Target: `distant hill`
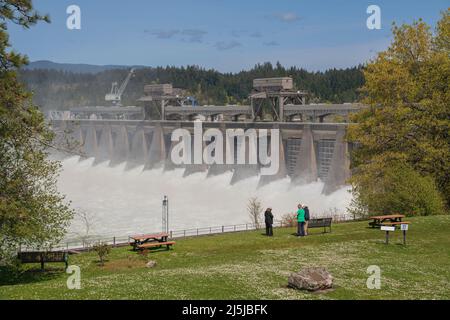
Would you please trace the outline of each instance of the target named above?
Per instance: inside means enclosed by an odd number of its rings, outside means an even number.
[[[31,62],[28,66],[22,68],[28,70],[35,70],[39,69],[46,70],[50,70],[63,71],[75,73],[87,73],[94,74],[110,70],[119,69],[139,68],[143,68],[143,66],[132,66],[110,65],[102,65],[80,64],[60,63],[56,63],[51,61],[43,60]]]
[[[353,102],[358,101],[360,93],[359,89],[364,83],[362,66],[344,69],[332,69],[322,72],[312,72],[296,67],[285,68],[280,64],[273,65],[268,62],[256,65],[252,69],[235,73],[222,73],[218,71],[197,66],[173,67],[136,67],[135,72],[124,93],[122,99],[123,105],[136,105],[138,100],[144,93],[144,85],[155,83],[172,83],[174,87],[186,89],[188,96],[194,96],[201,105],[249,104],[248,97],[252,90],[253,79],[269,77],[292,77],[296,88],[310,92],[309,101],[313,103],[325,102],[338,103]],[[111,82],[122,82],[127,76],[129,66],[98,66],[75,64],[60,64],[45,62],[34,62],[26,69],[20,70],[19,78],[33,94],[33,102],[45,110],[66,110],[72,107],[92,105],[97,106],[109,105],[105,100],[105,94],[111,92]]]

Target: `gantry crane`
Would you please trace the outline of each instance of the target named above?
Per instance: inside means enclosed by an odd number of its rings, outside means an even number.
[[[120,87],[118,87],[118,83],[116,82],[112,83],[112,85],[111,92],[105,95],[105,101],[111,102],[115,105],[117,106],[121,106],[121,99],[122,95],[126,88],[131,78],[134,74],[135,69],[134,68],[130,70],[130,71],[123,83],[122,83]]]

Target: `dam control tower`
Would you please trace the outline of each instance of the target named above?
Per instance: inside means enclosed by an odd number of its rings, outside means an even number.
[[[285,105],[306,105],[306,102],[308,94],[306,91],[299,90],[295,90],[293,80],[291,77],[281,77],[277,78],[269,78],[253,79],[253,90],[250,97],[253,121],[261,120],[262,122],[265,118],[265,110],[264,106],[268,104],[270,112],[271,118],[275,121],[281,122],[285,121]]]
[[[144,103],[144,119],[148,120],[157,118],[161,120],[165,120],[165,109],[167,105],[177,106],[181,107],[186,99],[185,94],[186,96],[185,90],[178,88],[174,88],[172,84],[153,84],[149,85],[144,85],[144,96],[137,100]]]

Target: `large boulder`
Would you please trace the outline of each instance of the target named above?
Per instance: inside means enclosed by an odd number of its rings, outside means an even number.
[[[324,268],[319,267],[315,268],[311,267],[309,268],[305,268],[300,271],[296,273],[291,274],[288,279],[288,286],[295,289],[313,291],[319,291],[331,289],[333,285],[333,278],[331,274]]]

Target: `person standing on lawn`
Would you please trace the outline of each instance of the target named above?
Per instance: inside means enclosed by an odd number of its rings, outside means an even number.
[[[304,204],[303,209],[305,213],[305,218],[304,233],[306,237],[308,234],[308,225],[310,218],[310,214],[308,206],[305,205]]]
[[[273,236],[273,219],[272,208],[267,208],[265,212],[265,216],[266,232],[266,236]]]
[[[297,236],[299,236],[303,237],[305,234],[304,230],[305,222],[305,212],[302,205],[300,204],[298,204],[297,218],[298,224],[298,229]]]

